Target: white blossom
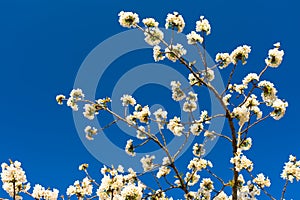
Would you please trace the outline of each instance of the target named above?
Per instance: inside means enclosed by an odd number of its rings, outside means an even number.
[[[125,106],[132,105],[133,107],[136,103],[136,101],[131,95],[125,94],[121,97],[122,105]]]
[[[226,94],[222,99],[222,100],[225,106],[226,104],[226,106],[230,105],[229,102],[230,99],[232,95],[230,94]]]
[[[241,150],[249,150],[251,148],[252,144],[252,139],[248,137],[248,138],[243,141],[242,142],[239,147]]]
[[[257,74],[255,73],[249,73],[243,80],[243,82],[242,80],[243,85],[247,86],[248,84],[249,83],[254,80],[259,81],[259,78]]]
[[[137,127],[140,129],[136,131],[137,133],[136,137],[139,139],[146,139],[147,137],[147,135],[143,132],[145,132],[145,128],[146,127],[142,126]]]
[[[172,120],[171,118],[167,126],[167,128],[176,136],[181,136],[183,132],[184,128],[184,127],[180,122],[180,118],[175,116]]]
[[[293,183],[293,182],[295,178],[297,182],[298,181],[300,180],[300,159],[298,162],[295,156],[291,155],[289,157],[289,161],[285,163],[285,165],[281,174],[281,178],[282,178],[289,181],[289,182]]]
[[[202,171],[202,170],[207,168],[208,167],[213,167],[212,163],[209,161],[202,158],[200,158],[194,157],[190,162],[188,166],[186,167],[190,170],[197,171]]]
[[[146,156],[141,158],[140,162],[142,163],[142,166],[145,172],[148,171],[152,170],[154,168],[154,164],[153,161],[155,158],[155,157],[153,154],[152,156],[146,155]]]
[[[13,161],[15,162],[10,161],[10,165],[3,163],[1,165],[2,171],[0,175],[1,175],[1,180],[3,184],[2,187],[12,198],[15,190],[15,192],[17,200],[21,198],[19,194],[22,192],[27,192],[30,188],[30,183],[27,183],[27,179],[25,173],[26,172],[22,169],[21,164],[19,161]]]
[[[177,43],[176,45],[172,45],[166,48],[165,51],[165,55],[167,58],[173,62],[175,62],[184,55],[186,55],[187,51],[185,50],[181,44]]]
[[[136,27],[136,26],[139,22],[139,18],[137,14],[132,12],[126,12],[122,11],[118,14],[119,18],[119,21],[120,25],[127,28]]]
[[[267,65],[271,67],[276,68],[281,64],[281,63],[283,59],[284,53],[284,51],[283,50],[279,50],[280,46],[280,43],[276,43],[275,45],[274,43],[275,48],[269,50],[268,54],[268,58],[265,59],[266,66]]]
[[[214,188],[213,183],[213,181],[209,178],[206,178],[202,179],[202,180],[200,184],[200,188],[201,188],[206,191],[211,192],[212,192]]]
[[[268,177],[265,177],[264,174],[260,173],[261,174],[256,175],[258,176],[252,181],[262,188],[266,187],[270,187],[271,183]]]
[[[49,189],[46,190],[45,188],[38,184],[37,183],[34,187],[32,194],[32,197],[36,199],[54,200],[55,200],[59,197],[58,196],[59,191],[57,189],[53,189],[53,191]]]
[[[285,114],[286,110],[286,107],[288,107],[288,102],[282,101],[281,99],[277,99],[273,102],[272,107],[273,109],[274,107],[274,111],[271,112],[271,116],[276,120],[278,120],[282,118]]]
[[[185,103],[184,101],[183,107],[183,111],[188,112],[192,112],[196,110],[197,108],[197,104],[195,102],[191,101],[186,101]]]
[[[156,19],[152,18],[146,18],[142,20],[143,24],[147,27],[158,27],[159,23],[154,20]]]
[[[173,12],[173,14],[170,13],[167,15],[165,27],[166,29],[170,29],[177,28],[178,32],[182,32],[185,26],[185,23],[183,17],[177,12]]]
[[[203,124],[199,121],[195,121],[190,127],[190,130],[193,135],[198,136],[199,136],[199,135],[203,129],[204,128]]]
[[[200,86],[201,84],[199,80],[195,77],[193,73],[190,73],[188,77],[190,85],[196,85]],[[198,78],[201,78],[199,76],[198,74]]]
[[[164,55],[161,51],[161,47],[159,46],[154,46],[153,49],[153,57],[156,63],[157,62],[161,60],[164,60],[165,56]]]
[[[56,98],[57,103],[60,105],[64,104],[63,103],[63,99],[64,101],[66,97],[63,95],[57,95]]]
[[[95,106],[90,104],[85,104],[84,109],[85,111],[83,113],[84,117],[85,117],[90,120],[93,120],[96,114],[97,116],[98,114],[97,110]]]
[[[86,196],[86,195],[90,196],[92,193],[93,187],[94,186],[90,183],[93,182],[86,177],[81,181],[75,181],[73,185],[71,185],[67,188],[67,192],[66,192],[68,196],[70,196],[74,195],[78,197],[78,198],[82,198]]]
[[[193,45],[197,43],[197,42],[202,43],[203,41],[203,37],[202,37],[194,31],[190,32],[192,33],[187,34],[187,37],[186,35],[188,42],[188,44],[192,44]]]
[[[84,131],[86,134],[86,138],[89,140],[94,140],[93,136],[97,135],[98,131],[95,127],[87,126],[86,127],[84,130]]]
[[[227,53],[218,53],[216,56],[215,60],[218,64],[219,62],[219,68],[222,69],[226,68],[231,62],[231,58],[229,54]]]
[[[138,118],[140,122],[143,123],[147,123],[149,119],[149,117],[151,114],[150,109],[149,111],[149,106],[145,105],[147,106],[141,107],[138,103],[139,109],[133,113],[133,114],[137,120]]]
[[[133,140],[129,139],[128,141],[127,139],[127,143],[125,149],[126,153],[131,156],[135,156],[134,148],[133,144]]]
[[[212,69],[208,68],[205,70],[204,69],[203,75],[209,82],[213,81],[215,77],[214,72]]]
[[[198,173],[193,173],[187,172],[185,176],[184,181],[187,182],[188,186],[192,186],[196,184],[196,182],[197,184],[200,178],[200,175],[196,174]]]
[[[240,46],[235,49],[230,55],[231,59],[231,62],[236,65],[239,60],[241,61],[244,66],[247,62],[246,59],[248,59],[248,55],[251,51],[251,50],[250,46],[244,45],[242,46]]]
[[[211,32],[211,28],[210,24],[208,20],[203,17],[205,16],[200,16],[200,20],[196,22],[196,31],[199,32],[203,32],[207,34],[205,35],[209,35]]]
[[[195,143],[193,146],[193,152],[194,156],[200,157],[204,155],[205,153],[204,145],[202,144]]]
[[[239,126],[243,126],[243,124],[249,121],[250,117],[250,113],[249,109],[244,106],[240,106],[242,107],[237,107],[233,109],[232,113],[233,117],[236,117],[239,121]]]
[[[231,158],[230,161],[231,163],[235,165],[235,167],[236,171],[240,172],[243,169],[247,169],[245,170],[252,171],[253,169],[253,165],[252,161],[247,158],[241,151],[241,149],[237,149],[239,150],[237,151],[235,157]]]
[[[154,28],[150,28],[146,31],[144,32],[145,38],[145,42],[152,46],[158,45],[163,39],[164,38],[164,34],[163,33],[159,28],[155,27]]]
[[[179,101],[185,98],[186,96],[182,89],[180,88],[181,84],[179,81],[172,81],[170,85],[171,85],[172,91],[172,99],[176,101]]]
[[[265,81],[261,81],[257,84],[259,85],[257,86],[261,88],[263,92],[262,92],[261,96],[263,100],[268,106],[272,105],[272,104],[277,98],[276,94],[277,92],[276,88],[275,88],[273,83],[263,80]]]
[[[143,193],[142,192],[143,189],[142,188],[137,186],[133,184],[129,184],[127,185],[123,188],[121,192],[121,197],[123,197],[119,199],[124,199],[124,200],[128,199],[133,200],[141,200],[142,198]]]

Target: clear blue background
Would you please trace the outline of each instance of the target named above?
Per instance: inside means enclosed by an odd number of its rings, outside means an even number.
[[[193,29],[196,21],[200,15],[204,15],[209,19],[212,26],[212,32],[208,44],[208,52],[213,55],[220,51],[230,51],[237,46],[245,43],[252,46],[252,52],[250,56],[249,65],[238,72],[241,77],[248,72],[256,71],[262,68],[268,50],[275,42],[280,41],[285,52],[283,64],[277,69],[267,71],[264,77],[275,83],[281,97],[286,99],[290,103],[286,115],[280,122],[269,119],[252,130],[251,135],[254,140],[253,149],[247,155],[254,161],[255,173],[264,172],[269,176],[272,182],[272,187],[268,190],[278,199],[284,182],[280,179],[283,163],[287,161],[289,154],[293,153],[300,158],[299,131],[299,50],[300,45],[299,38],[300,33],[299,24],[299,5],[294,1],[221,1],[123,1],[119,0],[109,1],[92,0],[88,1],[68,0],[29,1],[1,0],[0,5],[0,45],[1,71],[0,75],[1,95],[1,117],[0,162],[8,162],[8,158],[21,161],[31,184],[39,183],[45,186],[56,187],[63,193],[67,187],[77,179],[81,179],[84,175],[78,171],[78,165],[84,162],[90,163],[92,175],[97,175],[101,164],[89,154],[81,142],[75,129],[71,110],[65,107],[61,107],[56,104],[55,96],[60,93],[68,94],[72,87],[78,70],[82,62],[89,52],[103,40],[126,29],[119,26],[117,14],[122,10],[133,11],[139,13],[141,18],[150,16],[154,17],[163,25],[166,14],[173,11],[179,11],[186,20],[186,33]],[[221,167],[227,165],[229,158],[225,152],[230,150],[230,145],[220,141],[215,149],[209,154],[209,158],[215,163],[217,173],[228,177],[228,170]],[[288,187],[286,199],[300,199],[300,184],[296,183]],[[153,58],[150,51],[149,55],[143,54],[145,60]],[[0,197],[8,197],[4,191],[0,188]],[[172,195],[177,198],[181,193],[176,192]],[[188,160],[181,158],[180,163]],[[268,199],[263,196],[258,199]],[[219,167],[217,161],[221,159]]]

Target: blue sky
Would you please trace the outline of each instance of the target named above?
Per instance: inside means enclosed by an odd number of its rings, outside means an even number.
[[[300,29],[298,28],[300,17],[296,1],[253,1],[249,2],[231,1],[175,1],[171,3],[167,1],[108,1],[103,2],[95,0],[87,1],[48,0],[42,1],[29,1],[1,0],[0,5],[0,51],[1,65],[0,82],[2,91],[0,161],[7,162],[9,158],[21,161],[31,184],[39,183],[45,186],[56,187],[63,193],[68,185],[85,176],[77,170],[80,163],[85,162],[90,164],[92,174],[97,175],[102,164],[89,153],[78,136],[70,108],[57,106],[55,96],[60,93],[68,94],[73,87],[76,76],[83,61],[92,50],[103,41],[112,36],[126,30],[119,25],[117,14],[122,10],[138,12],[141,18],[154,17],[163,25],[167,13],[177,11],[182,14],[186,22],[185,34],[192,30],[200,15],[207,16],[212,26],[212,33],[208,39],[208,54],[213,55],[221,51],[229,51],[245,43],[253,47],[247,67],[240,67],[237,76],[242,77],[249,72],[256,72],[264,66],[264,60],[273,43],[280,41],[285,52],[284,61],[278,69],[271,69],[263,76],[275,84],[280,96],[290,103],[285,117],[279,121],[269,119],[251,130],[250,135],[254,141],[253,149],[247,155],[254,161],[255,173],[264,172],[269,176],[272,182],[271,193],[278,198],[284,182],[280,178],[281,169],[291,153],[300,158],[298,116],[300,95],[297,81],[299,80],[298,54]],[[145,52],[136,51],[115,61],[112,65],[121,67],[107,70],[103,77],[104,84],[99,83],[97,94],[101,97],[111,94],[113,88],[109,80],[120,77],[120,73],[152,60],[152,52],[145,50]],[[231,147],[220,140],[208,157],[216,164],[216,173],[229,175],[221,166],[227,165],[228,160],[224,152],[229,151]],[[146,86],[135,93],[144,104],[157,104],[159,99],[150,99],[158,90],[162,95],[166,89]],[[295,183],[288,188],[286,198],[300,199],[300,183]],[[0,188],[0,197],[7,197],[4,191]],[[118,145],[118,138],[110,137],[114,142]],[[179,159],[182,164],[189,156]],[[224,71],[225,78],[229,71]],[[115,135],[117,130],[112,129]],[[266,199],[263,195],[260,199]]]

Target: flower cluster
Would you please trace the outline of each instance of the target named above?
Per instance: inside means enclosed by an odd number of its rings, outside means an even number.
[[[248,59],[248,56],[251,51],[251,47],[246,45],[242,45],[244,46],[240,46],[235,49],[230,55],[231,59],[231,62],[236,65],[238,61],[241,61],[244,66],[247,62],[246,59]]]
[[[286,180],[290,181],[292,183],[295,178],[298,182],[300,179],[300,161],[297,161],[296,157],[292,155],[289,156],[289,161],[285,163],[285,164],[282,174],[281,172],[281,177]]]
[[[21,164],[19,161],[13,161],[15,162],[10,161],[10,164],[2,163],[1,167],[2,169],[1,176],[1,180],[3,184],[2,187],[11,197],[14,197],[14,193],[15,194],[17,199],[18,199],[22,198],[18,195],[22,192],[27,192],[30,188],[30,183],[27,183],[27,179],[25,173],[26,172],[22,169]]]
[[[158,45],[163,39],[164,38],[164,34],[163,33],[159,28],[155,27],[154,28],[150,28],[146,31],[144,32],[145,38],[145,42],[152,46]]]
[[[252,171],[253,169],[253,162],[250,160],[244,155],[243,154],[241,150],[242,149],[238,149],[238,151],[236,153],[235,157],[232,158],[231,157],[230,162],[235,165],[235,167],[236,171],[240,172],[243,168],[244,169],[248,171]]]
[[[125,199],[136,200],[141,200],[142,198],[144,188],[145,190],[145,185],[143,184],[139,181],[137,181],[137,177],[136,172],[131,169],[132,168],[128,169],[128,174],[124,174],[123,166],[119,166],[118,169],[110,168],[108,168],[104,166],[101,170],[103,177],[100,185],[96,192],[98,197],[101,199],[122,199],[127,200]]]
[[[38,184],[37,183],[34,187],[32,194],[32,197],[36,199],[54,200],[55,200],[59,197],[58,196],[59,191],[57,189],[53,189],[53,191],[49,189],[45,189],[45,188]]]
[[[268,177],[267,178],[264,176],[265,175],[261,173],[257,175],[257,177],[252,181],[255,183],[260,187],[262,188],[266,187],[270,187],[271,183]]]
[[[170,166],[170,161],[168,157],[164,157],[163,160],[161,168],[160,166],[156,176],[158,177],[156,178],[160,178],[165,176],[169,174],[171,170],[168,166],[169,164]]]
[[[176,136],[181,136],[183,132],[184,128],[185,127],[181,124],[180,119],[180,118],[175,116],[173,119],[170,119],[168,125],[167,123],[167,128]]]
[[[78,111],[78,107],[77,102],[83,100],[85,96],[82,91],[82,90],[78,88],[79,89],[74,89],[70,92],[70,96],[67,100],[67,105],[73,109],[73,111]],[[63,95],[57,95],[56,97],[56,101],[57,101],[59,105],[62,105],[63,104],[63,100],[66,100],[66,97]]]
[[[219,62],[219,68],[222,69],[227,67],[231,62],[231,58],[229,54],[227,53],[218,53],[216,56],[215,60],[218,64]]]
[[[196,22],[196,31],[199,32],[203,32],[207,34],[205,35],[209,35],[211,32],[211,28],[210,24],[208,20],[203,17],[205,16],[200,16],[200,20]]]
[[[192,33],[187,34],[187,37],[186,35],[188,42],[188,44],[192,44],[193,45],[197,43],[197,42],[202,43],[203,43],[203,37],[202,37],[194,31],[190,32]]]
[[[118,14],[119,18],[119,22],[121,26],[129,28],[133,27],[137,27],[136,26],[139,22],[139,18],[137,14],[132,12],[126,12],[122,11]]]
[[[275,48],[269,50],[268,54],[268,58],[265,59],[265,61],[266,65],[271,67],[276,68],[280,65],[283,59],[284,53],[284,51],[283,50],[279,50],[280,46],[280,43],[276,43],[275,45],[274,43]]]
[[[177,43],[176,45],[172,45],[166,48],[165,50],[165,54],[168,59],[173,62],[175,62],[180,58],[186,54],[187,52],[181,44]]]
[[[182,32],[185,26],[185,23],[183,17],[177,12],[173,12],[173,14],[170,13],[167,15],[165,27],[166,29],[170,28],[173,29],[175,28],[179,31],[177,32]]]
[[[92,193],[93,188],[92,181],[87,177],[85,177],[82,181],[76,180],[73,185],[71,185],[67,188],[67,192],[66,192],[69,197],[73,196],[74,195],[78,198],[80,199],[86,197],[86,196],[90,196]]]

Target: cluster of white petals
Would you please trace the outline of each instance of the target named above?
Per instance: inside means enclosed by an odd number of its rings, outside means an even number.
[[[83,108],[84,110],[83,114],[84,116],[85,117],[90,120],[94,120],[93,119],[96,117],[94,116],[99,114],[98,111],[94,105],[90,104],[85,104]]]
[[[67,192],[66,192],[69,197],[73,196],[74,195],[78,198],[83,198],[92,194],[93,187],[92,182],[88,177],[85,177],[82,181],[76,180],[73,185],[71,185],[67,188]]]
[[[186,167],[190,170],[195,171],[202,171],[202,170],[207,168],[208,167],[213,167],[212,163],[209,161],[202,158],[194,157],[190,162],[188,166]]]
[[[156,63],[157,62],[161,60],[164,60],[165,56],[164,57],[164,53],[161,52],[161,47],[159,46],[154,46],[153,49],[153,57]]]
[[[129,105],[134,106],[136,103],[136,101],[131,95],[125,94],[121,97],[122,105],[124,106],[128,106]]]
[[[152,46],[158,45],[163,39],[164,38],[164,34],[163,33],[159,28],[155,27],[154,28],[150,28],[148,29],[144,32],[145,38],[145,42]]]
[[[185,176],[184,181],[189,185],[187,186],[192,186],[196,184],[196,182],[197,184],[200,178],[200,175],[196,174],[198,173],[193,173],[187,172]]]
[[[218,53],[216,56],[215,60],[218,64],[219,62],[219,68],[222,69],[227,67],[231,62],[231,58],[229,54],[227,53]]]
[[[283,101],[280,99],[276,99],[272,104],[272,108],[274,108],[274,111],[271,112],[271,116],[276,120],[278,120],[282,118],[285,114],[286,111],[286,107],[288,107],[288,102]]]
[[[205,153],[205,149],[203,144],[201,144],[195,143],[193,146],[193,155],[199,157],[203,156]]]
[[[230,105],[229,102],[232,95],[230,94],[226,94],[222,99],[222,100],[225,106],[226,104],[226,106]]]
[[[21,164],[19,161],[13,161],[15,162],[10,161],[10,164],[2,163],[1,165],[2,171],[0,175],[1,175],[1,180],[3,184],[2,187],[11,197],[13,197],[15,192],[17,200],[22,198],[18,195],[22,192],[27,192],[30,188],[30,183],[27,183],[27,179],[25,173],[26,172],[22,169]]]
[[[203,17],[205,16],[200,16],[200,20],[196,22],[196,31],[199,32],[203,32],[207,34],[205,35],[209,35],[211,32],[211,28],[210,24],[208,20]]]
[[[231,62],[236,65],[238,62],[240,60],[244,66],[247,62],[246,59],[248,59],[248,56],[251,51],[251,47],[246,45],[242,45],[244,46],[240,46],[235,49],[230,55],[231,59]]]
[[[96,193],[100,200],[101,199],[120,199],[141,200],[142,198],[144,188],[145,190],[145,185],[138,181],[137,180],[136,172],[131,169],[132,168],[128,169],[128,172],[125,176],[122,165],[121,167],[120,165],[117,170],[112,167],[113,168],[110,168],[104,167],[100,170],[104,177],[102,178],[101,183]]]
[[[73,109],[73,111],[78,111],[78,107],[77,102],[83,100],[85,96],[82,91],[81,89],[77,88],[78,89],[74,89],[70,92],[70,96],[67,101],[67,105]]]
[[[137,134],[136,136],[138,139],[142,139],[142,140],[147,138],[147,135],[145,133],[146,130],[144,126],[139,126],[137,132],[136,130]]]
[[[167,29],[172,29],[177,28],[178,32],[182,32],[185,26],[185,23],[183,17],[177,12],[173,12],[173,14],[170,13],[167,15],[165,27]]]
[[[262,188],[266,187],[270,187],[271,183],[269,178],[264,176],[265,175],[261,173],[259,174],[258,174],[256,178],[254,178],[253,182],[257,184],[258,186]]]
[[[203,37],[202,37],[194,31],[191,31],[191,33],[187,34],[186,38],[187,37],[188,44],[189,44],[193,45],[199,43],[197,42],[202,43],[203,43]]]
[[[255,80],[258,81],[259,81],[259,76],[255,73],[250,73],[245,77],[244,78],[242,81],[243,85],[247,86],[248,84],[249,83]]]
[[[49,189],[45,189],[45,188],[38,184],[36,184],[33,189],[33,190],[32,194],[31,194],[33,198],[38,199],[52,200],[56,200],[58,198],[58,194],[60,192],[56,189],[53,189],[53,191]]]
[[[147,27],[158,27],[159,23],[154,20],[156,19],[152,18],[146,18],[142,20],[143,24]]]
[[[134,151],[133,141],[134,140],[131,139],[127,140],[127,143],[125,147],[125,151],[127,154],[131,156],[135,156],[136,154]]]
[[[269,50],[268,54],[268,58],[265,59],[266,66],[267,65],[271,67],[276,68],[281,64],[281,63],[283,59],[284,53],[284,51],[283,50],[279,50],[280,46],[280,43],[276,43],[275,45],[274,43],[275,48]]]
[[[182,89],[180,88],[181,84],[179,81],[172,81],[170,85],[171,85],[172,93],[172,99],[176,101],[179,101],[185,98],[186,96]]]
[[[167,175],[171,172],[171,169],[167,166],[170,165],[170,161],[168,157],[164,157],[163,160],[162,165],[159,169],[156,176],[158,177],[156,178],[160,178],[163,177]]]
[[[196,85],[200,86],[201,84],[198,79],[199,78],[200,78],[199,74],[198,77],[194,77],[196,76],[192,73],[190,73],[188,77],[190,85]]]
[[[153,161],[155,158],[155,156],[153,155],[151,156],[147,155],[143,157],[142,157],[140,161],[142,164],[142,166],[145,172],[152,170],[154,168],[154,164]]]
[[[119,21],[120,25],[127,28],[136,27],[136,26],[139,22],[139,18],[137,14],[132,12],[126,12],[122,11],[118,14],[119,18]]]
[[[89,140],[94,140],[94,136],[97,135],[98,131],[95,127],[87,126],[86,127],[84,130],[84,131],[86,134],[86,138]]]
[[[242,107],[237,107],[233,109],[232,113],[233,117],[237,118],[239,121],[239,126],[241,126],[245,123],[249,121],[250,117],[250,113],[249,109],[245,106],[240,106]]]
[[[242,149],[238,149],[238,151],[236,153],[235,157],[232,158],[231,157],[230,162],[235,165],[235,167],[236,171],[240,172],[243,168],[244,169],[248,171],[252,171],[253,169],[253,162],[250,160],[244,155],[243,154],[241,150]]]
[[[182,44],[177,43],[176,45],[172,45],[166,48],[165,51],[165,55],[170,61],[175,62],[180,58],[185,55],[186,55],[187,52],[182,45]]]
[[[292,183],[295,178],[297,182],[298,181],[300,180],[300,160],[297,161],[296,157],[292,155],[289,156],[289,161],[285,163],[285,165],[281,174],[281,178],[282,178],[291,182]]]
[[[167,125],[167,128],[176,136],[181,136],[183,132],[184,128],[185,127],[181,124],[180,119],[180,118],[175,116],[173,119],[170,119]]]

